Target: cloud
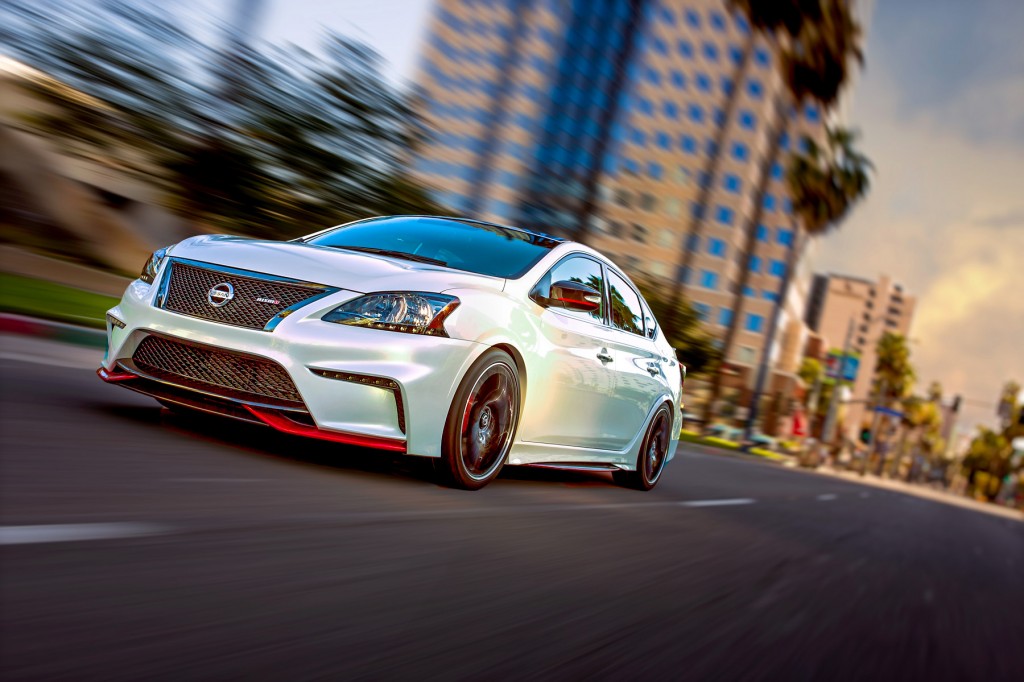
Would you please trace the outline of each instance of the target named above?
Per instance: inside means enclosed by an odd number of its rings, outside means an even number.
[[[944,75],[935,65],[949,59],[936,53],[962,48],[970,53],[973,45],[956,46],[932,39],[944,32],[924,28],[908,30],[897,53],[919,51],[915,68],[884,61],[872,40],[867,56],[870,69],[857,85],[848,122],[863,131],[863,147],[878,169],[871,192],[838,233],[825,239],[815,269],[873,278],[886,272],[919,298],[910,337],[920,340],[911,348],[922,387],[932,380],[941,381],[947,395],[960,394],[973,400],[994,402],[1005,380],[1024,380],[1024,228],[1024,208],[1021,204],[1021,180],[1024,176],[1024,134],[1018,136],[1006,121],[1024,120],[1023,87],[1013,78],[985,80],[989,103],[1014,103],[1001,116],[1002,123],[984,135],[977,134],[977,122],[969,120],[969,108],[956,103],[952,95],[930,100],[925,88],[912,113],[906,99],[917,87],[915,79],[932,81]],[[995,422],[994,410],[972,404],[960,415],[962,425]],[[972,27],[959,36],[962,41],[979,40],[980,28]],[[953,76],[947,86],[955,93],[959,76]],[[927,23],[928,12],[919,12],[918,21]]]

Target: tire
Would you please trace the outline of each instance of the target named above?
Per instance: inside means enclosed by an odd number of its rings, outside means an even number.
[[[656,410],[645,435],[638,456],[635,471],[618,471],[613,473],[613,479],[622,486],[644,491],[649,491],[655,487],[664,469],[671,440],[672,411],[668,403],[664,403]]]
[[[496,478],[503,467],[515,436],[520,414],[520,382],[515,363],[508,354],[498,349],[491,349],[475,362],[457,390],[447,417],[442,443],[442,455],[437,466],[443,482],[452,487],[468,490],[479,490]]]

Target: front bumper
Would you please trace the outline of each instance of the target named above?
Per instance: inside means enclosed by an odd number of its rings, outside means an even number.
[[[285,432],[427,456],[440,456],[440,444],[449,406],[462,376],[486,348],[478,343],[441,337],[430,337],[346,326],[318,319],[354,294],[341,291],[316,301],[285,318],[271,332],[230,326],[175,313],[153,306],[154,287],[137,280],[128,287],[120,303],[109,312],[107,324],[108,348],[99,373],[102,378],[171,402],[251,421],[258,421]],[[301,406],[266,404],[164,375],[155,378],[134,364],[132,358],[141,341],[153,335],[177,342],[265,359],[283,367],[301,398]],[[110,316],[124,325],[113,324]]]

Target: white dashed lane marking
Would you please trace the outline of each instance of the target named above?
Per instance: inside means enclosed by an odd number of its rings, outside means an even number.
[[[745,505],[754,504],[756,500],[749,498],[736,498],[732,499],[704,500],[685,501],[680,503],[681,506],[690,507],[707,507],[722,506]]]
[[[823,494],[819,495],[815,498],[819,501],[831,501],[837,499],[838,496],[835,494]]]

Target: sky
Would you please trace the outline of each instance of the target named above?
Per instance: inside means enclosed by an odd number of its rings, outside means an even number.
[[[1024,39],[1024,2],[1017,0],[876,0],[867,32],[866,67],[853,87],[846,122],[862,132],[862,146],[877,167],[871,193],[837,232],[826,237],[815,258],[814,269],[872,278],[886,272],[919,298],[911,333],[912,355],[923,390],[932,379],[941,382],[947,395],[961,394],[967,400],[959,422],[962,427],[995,422],[994,405],[1004,381],[1013,377],[1024,384]],[[397,80],[412,80],[432,4],[430,0],[266,0],[258,32],[262,38],[312,48],[327,28],[361,39],[375,47],[389,63],[387,73]],[[238,0],[218,0],[226,16]]]

